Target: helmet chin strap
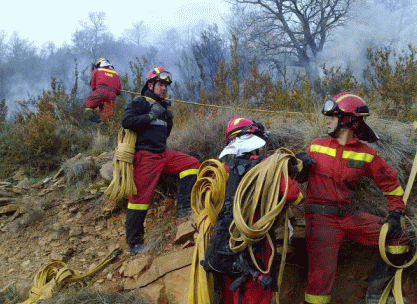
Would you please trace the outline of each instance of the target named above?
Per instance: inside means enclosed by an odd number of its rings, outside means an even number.
[[[339,113],[338,116],[338,122],[336,127],[333,131],[328,133],[330,136],[336,138],[339,131],[344,127],[348,127],[346,128],[353,129],[351,128],[355,121],[352,119],[351,119],[347,122],[343,122],[343,118],[346,116],[342,113]]]

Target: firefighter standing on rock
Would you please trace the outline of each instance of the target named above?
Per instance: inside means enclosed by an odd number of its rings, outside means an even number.
[[[129,198],[126,219],[126,241],[130,248],[131,255],[135,255],[144,251],[144,222],[151,199],[162,172],[173,175],[180,175],[179,192],[177,198],[177,217],[181,218],[191,214],[190,195],[200,164],[196,158],[181,152],[167,149],[166,144],[173,125],[173,115],[169,102],[165,100],[168,86],[172,83],[172,75],[162,67],[157,67],[149,71],[146,78],[146,82],[141,92],[142,96],[136,98],[127,104],[122,121],[122,127],[135,132],[137,136],[133,166],[133,176],[137,191],[137,194]]]

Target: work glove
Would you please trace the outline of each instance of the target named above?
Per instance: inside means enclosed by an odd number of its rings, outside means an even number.
[[[309,169],[315,162],[313,158],[309,156],[306,152],[300,152],[295,155],[295,156],[303,162],[303,168]]]
[[[293,165],[289,166],[289,173],[291,177],[301,183],[306,181],[308,177],[309,172],[313,164],[315,163],[314,159],[310,157],[307,153],[303,152],[299,152],[294,156],[298,159],[302,161],[303,165],[302,169],[299,173],[299,167],[298,169],[297,165]]]
[[[402,233],[402,229],[400,221],[402,214],[401,210],[396,209],[391,211],[390,211],[386,220],[385,220],[389,225],[388,231],[386,237],[389,239],[398,239]]]
[[[150,120],[154,120],[158,118],[163,114],[167,111],[166,110],[162,105],[157,102],[153,103],[150,109],[150,111],[148,115],[150,119]]]

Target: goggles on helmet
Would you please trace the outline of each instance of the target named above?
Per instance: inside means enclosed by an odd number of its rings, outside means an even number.
[[[330,100],[325,101],[322,111],[323,114],[326,115],[333,115],[337,113],[339,108],[338,107],[334,100],[328,99]]]
[[[172,77],[170,72],[165,71],[160,73],[159,73],[156,79],[159,81],[163,81],[169,83],[169,84],[172,83]]]

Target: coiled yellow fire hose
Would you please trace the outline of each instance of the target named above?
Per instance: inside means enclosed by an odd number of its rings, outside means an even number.
[[[288,244],[288,209],[286,203],[289,179],[288,166],[290,161],[297,164],[299,171],[302,167],[302,162],[295,157],[292,151],[285,148],[280,148],[271,156],[265,161],[259,164],[246,173],[239,185],[235,195],[233,210],[234,219],[229,229],[231,236],[229,241],[229,245],[232,251],[236,253],[248,248],[252,261],[259,271],[265,274],[270,271],[276,252],[273,250],[266,269],[262,269],[258,264],[255,258],[252,245],[263,239],[266,236],[271,248],[274,248],[274,244],[268,232],[274,225],[278,216],[285,210],[283,249],[278,277],[278,291],[282,281]],[[274,293],[274,303],[279,304],[279,293]],[[285,188],[283,192],[280,188],[282,177],[285,181]],[[254,224],[255,213],[258,212],[258,219]]]
[[[229,246],[235,253],[248,247],[253,261],[257,268],[264,273],[269,272],[275,254],[274,250],[268,265],[268,269],[263,270],[258,266],[253,254],[252,245],[266,236],[273,249],[274,248],[267,230],[272,228],[276,218],[284,209],[288,187],[288,163],[292,157],[301,169],[301,161],[297,160],[289,149],[281,148],[273,155],[247,172],[240,183],[235,195],[233,208],[234,220],[229,228],[231,235]],[[211,273],[207,273],[199,263],[203,259],[208,246],[213,227],[217,220],[218,215],[224,203],[225,188],[227,184],[227,177],[222,164],[215,160],[208,160],[201,165],[197,181],[192,191],[191,204],[193,209],[197,216],[197,224],[198,232],[192,265],[191,277],[188,296],[188,304],[213,304],[213,279]],[[285,224],[284,249],[279,273],[278,284],[282,283],[282,278],[288,241],[288,228]],[[286,186],[283,196],[279,195],[281,177],[282,173]],[[257,222],[253,225],[253,216],[258,206],[261,211]],[[279,304],[278,293],[274,297],[275,303]],[[289,220],[286,212],[285,223]],[[242,204],[242,197],[245,198]]]
[[[191,275],[188,294],[188,304],[212,304],[214,300],[213,296],[214,286],[212,273],[206,272],[200,263],[200,261],[205,259],[205,255],[213,229],[214,224],[217,222],[218,215],[224,203],[225,193],[228,179],[228,175],[222,163],[217,160],[209,159],[201,164],[195,185],[192,190],[191,197],[191,206],[196,216],[196,221],[198,233],[195,246],[191,269]]]
[[[397,266],[391,263],[388,258],[386,254],[386,236],[388,232],[389,227],[389,223],[384,223],[381,228],[379,239],[379,251],[383,260],[387,264],[392,267],[397,268],[397,270],[394,276],[390,281],[386,287],[380,299],[378,304],[386,304],[391,291],[397,304],[404,304],[404,301],[402,293],[402,273],[404,269],[414,264],[417,259],[417,251],[413,256],[410,261],[403,265]],[[405,192],[403,196],[403,201],[406,206],[417,172],[417,153],[416,153],[413,164],[407,184]]]
[[[120,128],[118,135],[118,144],[115,153],[116,160],[113,165],[113,177],[111,183],[105,191],[105,194],[109,196],[110,200],[117,202],[136,194],[137,190],[133,180],[133,162],[135,151],[136,133],[128,129]]]
[[[68,268],[65,263],[58,261],[52,261],[42,268],[35,276],[31,290],[29,292],[29,299],[19,304],[35,304],[39,302],[53,297],[56,293],[66,285],[80,281],[97,273],[115,259],[122,252],[118,249],[116,249],[102,260],[96,267],[84,273],[80,271]]]

